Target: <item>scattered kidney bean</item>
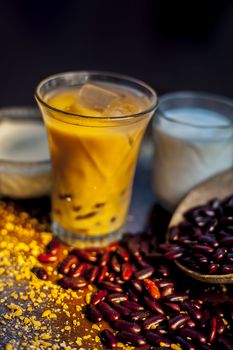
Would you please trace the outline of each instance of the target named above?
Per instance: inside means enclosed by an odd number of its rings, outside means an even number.
[[[50,253],[42,253],[38,256],[38,260],[42,263],[52,263],[57,261],[58,259],[59,258],[55,255]]]
[[[96,305],[101,301],[102,301],[106,298],[107,294],[108,294],[106,290],[100,290],[98,291],[93,295],[91,300],[91,304]]]
[[[190,317],[188,315],[184,314],[180,314],[170,319],[168,322],[169,329],[172,331],[174,331],[184,326],[190,319]]]
[[[143,323],[143,327],[146,331],[147,330],[151,329],[152,326],[156,326],[160,323],[164,321],[166,319],[165,315],[160,314],[158,315],[154,315],[146,319]]]
[[[118,320],[120,318],[120,314],[112,307],[108,304],[102,301],[100,301],[97,305],[97,307],[100,312],[103,316],[104,319],[108,322],[110,322]]]
[[[160,292],[158,287],[157,286],[155,282],[149,279],[144,279],[144,283],[145,287],[149,293],[151,297],[155,299],[159,299],[160,297]]]
[[[138,271],[138,272],[135,273],[135,277],[140,280],[145,280],[143,279],[151,277],[155,270],[152,266],[150,267],[148,267]]]
[[[141,332],[141,328],[137,323],[123,320],[118,320],[112,323],[113,328],[120,331],[124,330],[131,333],[139,333]]]
[[[64,277],[57,281],[59,285],[65,289],[70,289],[68,288],[75,290],[82,289],[87,286],[87,281],[81,277],[74,278],[70,277]]]
[[[58,269],[60,273],[65,275],[69,274],[70,270],[76,267],[78,263],[78,260],[76,256],[70,254],[64,259],[58,268]]]
[[[44,268],[40,267],[33,267],[31,270],[36,276],[39,279],[44,280],[48,280],[48,274],[47,272]]]
[[[110,301],[115,303],[119,303],[123,301],[126,301],[128,299],[128,295],[127,294],[117,293],[111,293],[113,294],[109,294],[107,298]]]
[[[133,272],[133,268],[131,263],[127,262],[126,262],[122,264],[122,276],[121,276],[124,281],[129,281],[132,276]]]
[[[53,238],[48,244],[46,247],[46,252],[49,254],[56,255],[58,252],[61,246],[61,244],[59,240],[55,238]]]
[[[103,282],[108,272],[108,268],[109,267],[105,266],[100,269],[99,274],[97,281],[99,284]]]
[[[152,332],[148,332],[146,338],[151,345],[155,345],[155,346],[159,345],[159,347],[162,343],[162,348],[170,348],[172,343],[170,340],[157,334]]]
[[[146,341],[144,337],[140,335],[128,332],[124,330],[118,333],[119,340],[123,340],[130,343],[134,346],[138,346],[136,347],[142,346],[146,344]]]
[[[144,235],[134,236],[127,235],[126,239],[107,248],[82,250],[71,249],[68,256],[75,256],[80,261],[79,265],[84,264],[88,267],[81,277],[71,278],[71,271],[63,270],[64,277],[57,281],[63,288],[82,289],[89,283],[93,283],[101,290],[94,291],[90,302],[85,309],[85,316],[92,322],[97,323],[105,319],[114,329],[114,333],[106,330],[101,333],[101,338],[108,349],[117,347],[117,339],[143,349],[175,348],[178,344],[184,349],[214,350],[227,348],[233,341],[232,333],[233,321],[233,307],[231,302],[214,303],[210,301],[206,301],[203,296],[199,298],[194,297],[188,281],[182,289],[178,290],[173,274],[168,262],[160,255],[154,254],[153,239]],[[233,247],[229,246],[216,245],[221,240],[232,235],[231,231],[232,221],[229,217],[229,208],[226,213],[221,209],[222,203],[216,204],[216,208],[207,213],[199,208],[196,213],[197,218],[183,223],[176,228],[172,229],[174,239],[168,244],[171,252],[181,251],[180,246],[185,251],[180,259],[188,264],[192,264],[202,271],[216,265],[219,272],[226,266],[231,266],[233,257]],[[199,248],[190,252],[191,244],[210,247],[213,252],[203,252]],[[156,286],[160,294],[159,300],[155,299],[149,292],[148,286]],[[123,275],[123,270],[127,265],[132,267],[132,273],[127,279]],[[218,260],[212,256],[221,248],[224,255]],[[218,218],[218,226],[211,222],[213,218]],[[145,245],[140,245],[142,237],[147,241]],[[103,281],[98,284],[98,278],[103,274]],[[189,288],[190,292],[185,293],[180,292]],[[209,220],[202,220],[203,214]],[[227,219],[221,220],[224,214]]]
[[[103,319],[102,315],[97,309],[94,305],[88,304],[85,309],[85,314],[86,318],[92,322],[97,323],[101,322]]]
[[[113,349],[117,347],[117,340],[113,333],[109,330],[106,329],[101,332],[101,338],[102,338],[104,343],[107,347],[109,349]]]
[[[96,279],[99,273],[99,268],[95,266],[91,268],[87,271],[86,276],[85,276],[88,282],[93,283]]]

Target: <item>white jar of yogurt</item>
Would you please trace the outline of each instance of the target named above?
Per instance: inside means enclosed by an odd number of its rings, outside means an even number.
[[[160,106],[158,111],[153,120],[154,152],[153,187],[157,198],[162,205],[170,211],[174,210],[177,205],[180,201],[195,185],[220,172],[233,167],[233,101],[228,99],[208,94],[191,92],[180,92],[164,95],[160,100]]]

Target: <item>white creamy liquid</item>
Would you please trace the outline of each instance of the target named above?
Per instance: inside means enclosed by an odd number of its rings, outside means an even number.
[[[0,124],[0,195],[16,198],[28,198],[41,196],[49,193],[51,186],[49,156],[49,149],[47,140],[46,131],[42,123],[34,121],[22,120],[3,120]],[[36,163],[41,161],[48,161],[44,163]]]
[[[230,125],[229,119],[218,113],[213,111],[199,108],[177,108],[166,111],[166,115],[169,119],[160,116],[154,119],[154,130],[155,152],[153,180],[153,186],[157,197],[164,206],[170,210],[174,210],[177,205],[180,201],[194,186],[217,173],[225,170],[233,166],[233,125]]]
[[[30,161],[39,161],[49,159],[49,150],[47,140],[46,132],[44,127],[42,123],[37,122],[23,121],[13,121],[7,120],[0,123],[0,160],[21,161],[25,162]]]

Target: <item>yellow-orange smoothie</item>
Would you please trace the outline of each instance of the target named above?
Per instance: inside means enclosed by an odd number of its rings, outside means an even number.
[[[108,234],[118,229],[124,224],[128,209],[131,193],[132,182],[134,174],[139,147],[149,118],[138,115],[132,118],[132,114],[136,114],[146,110],[149,105],[149,101],[145,96],[136,94],[135,90],[112,85],[100,85],[96,86],[89,84],[80,87],[58,90],[47,96],[46,102],[49,106],[69,113],[65,114],[50,108],[43,111],[43,115],[47,127],[53,170],[52,210],[53,220],[66,230],[81,235],[96,236]],[[111,118],[118,116],[122,118]],[[75,113],[74,117],[70,113]]]

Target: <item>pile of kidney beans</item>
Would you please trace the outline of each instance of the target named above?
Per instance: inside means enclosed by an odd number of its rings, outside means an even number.
[[[169,243],[160,245],[161,248],[165,250],[165,254],[167,258],[173,260],[177,259],[181,264],[193,270],[206,274],[226,274],[233,273],[233,195],[221,201],[215,199],[210,201],[206,204],[192,209],[184,213],[184,220],[178,225],[171,228],[169,234]]]
[[[95,284],[97,291],[93,292],[90,303],[86,305],[84,312],[88,320],[97,324],[103,320],[109,323],[112,330],[108,329],[103,330],[100,335],[104,345],[109,349],[117,348],[118,341],[143,349],[159,349],[164,348],[190,350],[194,349],[205,350],[215,349],[228,350],[233,349],[233,303],[221,297],[221,301],[212,301],[203,294],[200,286],[200,295],[198,297],[196,288],[189,284],[184,276],[179,277],[179,273],[161,253],[157,253],[153,235],[144,233],[140,235],[126,235],[122,241],[100,250],[88,250],[71,249],[63,261],[59,261],[59,240],[53,239],[44,252],[38,258],[41,263],[57,263],[57,269],[64,276],[56,282],[63,287],[75,290],[83,289],[90,283]],[[203,227],[209,227],[220,210],[225,210],[223,217],[230,221],[227,210],[228,204],[233,202],[229,198],[224,204],[214,201],[204,208],[213,208],[211,213],[206,209],[204,218],[205,225],[197,228],[203,233]],[[33,272],[40,278],[45,280],[49,277],[43,267],[36,267]],[[202,242],[202,246],[211,247],[210,243]],[[224,227],[229,227],[228,222],[226,225],[220,220]],[[228,232],[224,229],[225,237],[228,237]],[[193,214],[187,213],[188,217],[193,218]],[[212,233],[208,233],[207,237],[212,238]],[[197,222],[202,222],[198,218]],[[172,253],[179,248],[175,248]]]

